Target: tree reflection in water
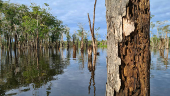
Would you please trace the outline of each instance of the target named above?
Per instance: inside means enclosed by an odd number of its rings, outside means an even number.
[[[91,85],[92,82],[90,81],[93,81],[94,92],[94,96],[96,95],[96,91],[95,82],[95,67],[96,59],[96,55],[94,55],[93,61],[93,65],[92,62],[92,58],[88,58],[88,68],[90,73],[91,71],[91,76],[88,88],[89,92],[90,95],[90,93],[91,87],[90,89]]]
[[[68,65],[70,63],[65,63],[59,53],[55,52],[54,51],[53,49],[49,49],[47,52],[48,49],[41,49],[37,51],[35,50],[29,49],[21,50],[17,49],[19,50],[1,50],[1,62],[0,85],[0,94],[4,96],[6,91],[9,90],[18,88],[22,86],[28,86],[33,83],[34,87],[33,86],[34,89],[39,88],[43,85],[50,81],[56,79],[52,76],[56,75],[61,74],[65,71],[62,70],[65,69]],[[50,94],[51,84],[47,89],[47,96]],[[70,52],[68,51],[67,57],[70,58]],[[30,88],[26,88],[26,89],[22,91],[26,91],[30,90]],[[10,93],[11,96],[11,94],[17,94],[15,93]],[[58,51],[58,50],[54,50],[56,51]],[[10,94],[6,94],[7,95],[9,95]]]

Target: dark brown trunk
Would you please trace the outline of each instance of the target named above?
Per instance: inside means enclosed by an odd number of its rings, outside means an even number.
[[[7,33],[7,47],[9,47],[9,35]]]
[[[83,38],[84,40],[83,36],[84,38],[83,32],[82,30],[82,34],[81,43],[81,51],[84,51],[84,45]]]
[[[73,45],[73,58],[76,58],[76,45]]]
[[[15,32],[15,41],[14,46],[14,50],[16,50],[17,42],[17,34]]]
[[[121,2],[118,0],[106,0],[106,9],[107,31],[107,77],[106,92],[106,96],[149,96],[150,94],[150,33],[150,4],[149,0],[123,0],[125,1]]]

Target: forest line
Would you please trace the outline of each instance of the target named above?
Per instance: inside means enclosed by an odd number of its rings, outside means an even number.
[[[64,22],[56,18],[58,17],[52,15],[49,11],[50,7],[47,3],[44,3],[45,7],[43,8],[40,7],[35,4],[31,3],[31,6],[27,6],[23,4],[18,4],[0,1],[0,34],[1,34],[0,38],[0,42],[1,48],[8,48],[8,49],[12,48],[16,49],[17,48],[23,49],[29,47],[37,49],[38,48],[50,48],[54,47],[57,48],[62,47],[67,44],[67,47],[72,46],[76,41],[77,46],[81,44],[82,39],[86,46],[93,42],[89,41],[88,42],[88,37],[90,34],[88,30],[88,32],[84,30],[83,25],[80,23],[78,24],[79,30],[75,31],[73,35],[71,37],[70,32],[70,28],[62,23]],[[97,44],[98,46],[105,47],[107,46],[106,41],[107,40],[103,40]],[[96,33],[95,35],[97,40],[100,34]],[[63,40],[63,35],[65,34],[66,36],[66,41]],[[95,28],[95,31],[97,31],[101,28]],[[79,38],[82,38],[80,42]]]

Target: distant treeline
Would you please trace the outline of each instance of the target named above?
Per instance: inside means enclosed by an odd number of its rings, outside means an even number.
[[[64,23],[60,20],[59,20],[49,12],[49,5],[46,3],[44,3],[45,7],[43,8],[40,7],[35,4],[31,3],[31,6],[27,6],[23,4],[17,4],[6,2],[0,1],[0,44],[2,48],[12,48],[12,44],[14,41],[14,48],[24,48],[30,46],[34,48],[38,48],[45,45],[51,46],[49,45],[57,42],[61,39],[63,33],[64,34],[68,34],[69,30],[70,29],[66,26],[62,24]]]
[[[154,32],[150,31],[151,34],[150,43],[152,47],[161,49],[168,48],[169,48],[169,44],[170,46],[169,42],[170,38],[169,40],[170,26],[170,25],[166,24],[170,21],[166,20],[164,21],[157,21],[156,23],[152,22],[150,23],[150,27],[153,29],[155,26],[157,30],[157,34],[153,34],[153,33]],[[155,15],[151,15],[151,20],[154,16]]]

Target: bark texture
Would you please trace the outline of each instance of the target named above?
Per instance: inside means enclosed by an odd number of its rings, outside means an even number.
[[[132,96],[148,96],[150,92],[150,82],[149,84],[150,80],[149,78],[150,74],[150,49],[149,51],[150,43],[150,37],[149,33],[150,29],[150,4],[149,0],[106,0],[106,9],[107,31],[107,75],[106,92],[106,96],[114,96],[112,95],[119,96]]]

